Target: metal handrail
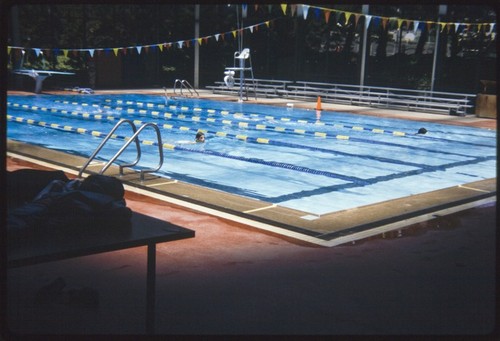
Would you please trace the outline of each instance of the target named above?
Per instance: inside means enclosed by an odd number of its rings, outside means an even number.
[[[126,119],[121,119],[113,128],[99,145],[92,154],[87,161],[81,168],[77,177],[81,178],[84,171],[101,150],[108,140],[112,137],[114,132],[123,124],[126,123],[130,125],[135,135],[137,131],[135,124],[130,120]],[[137,157],[135,161],[134,160],[134,165],[138,163],[141,155],[140,145],[138,140],[136,140]]]
[[[153,127],[157,135],[157,144],[158,144],[160,160],[158,165],[156,168],[146,169],[140,169],[140,178],[142,182],[144,179],[144,173],[151,172],[156,172],[162,167],[164,158],[163,155],[163,147],[160,130],[156,124],[149,122],[142,125],[126,143],[122,147],[115,155],[114,157],[110,159],[106,165],[101,170],[100,174],[104,173],[110,166],[123,152],[134,140],[137,144],[138,142],[137,136],[142,132],[142,130],[149,126]],[[123,168],[135,166],[139,160],[138,158],[134,163],[130,164],[119,165],[119,169],[120,175],[123,175]],[[140,152],[139,157],[140,159]]]
[[[198,97],[199,95],[199,94],[195,88],[186,80],[175,79],[174,83],[173,91],[175,95],[176,93],[177,85],[179,82],[180,86],[180,94],[183,95],[182,90],[184,88],[188,90],[191,96],[193,96],[193,91],[195,92]]]
[[[123,174],[123,168],[136,166],[140,159],[142,154],[139,141],[137,137],[146,127],[151,126],[153,127],[156,133],[160,159],[158,166],[156,168],[148,169],[144,169],[140,171],[140,178],[142,182],[144,179],[144,173],[149,172],[155,172],[159,170],[163,164],[164,159],[163,152],[163,145],[159,128],[156,124],[149,122],[144,124],[138,129],[132,121],[128,119],[121,119],[113,128],[96,149],[79,171],[78,177],[81,178],[84,171],[112,136],[113,134],[121,125],[126,123],[130,125],[134,133],[120,149],[104,166],[98,174],[103,174],[111,165],[124,151],[133,141],[136,145],[137,155],[136,159],[132,163],[119,165],[119,172],[121,177]]]

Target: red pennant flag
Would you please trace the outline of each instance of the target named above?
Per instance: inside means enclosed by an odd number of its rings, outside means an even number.
[[[328,24],[331,12],[332,11],[325,11],[325,22]]]

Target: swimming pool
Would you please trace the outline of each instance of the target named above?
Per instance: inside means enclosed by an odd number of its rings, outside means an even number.
[[[88,157],[121,117],[131,119],[138,125],[148,122],[156,122],[161,132],[166,160],[157,175],[303,211],[319,216],[324,214],[496,177],[496,131],[474,128],[383,118],[336,112],[324,112],[319,115],[313,110],[196,99],[168,99],[152,95],[64,95],[38,95],[34,96],[8,96],[7,137],[11,139]],[[153,168],[158,164],[158,150],[153,129],[145,129],[141,135],[143,156],[138,167]],[[123,126],[97,156],[106,161],[123,145],[123,137],[132,135],[129,128]],[[191,143],[198,128],[205,132],[207,140],[204,144]],[[118,161],[125,163],[135,159],[135,151],[131,147],[129,152],[123,154]],[[429,131],[426,135],[415,134],[422,125]]]

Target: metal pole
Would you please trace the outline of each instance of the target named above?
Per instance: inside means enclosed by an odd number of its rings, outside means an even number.
[[[436,71],[437,59],[439,52],[439,48],[440,24],[441,16],[446,14],[447,10],[447,6],[445,5],[439,5],[438,14],[438,19],[437,23],[435,47],[434,51],[433,62],[431,81],[431,94],[434,90],[435,81],[436,75]]]
[[[369,5],[362,5],[362,12],[365,16],[365,21],[363,35],[362,53],[361,64],[360,79],[360,83],[361,91],[364,84],[365,73],[366,55],[367,36],[368,34],[368,25],[366,20],[368,20],[366,16],[369,12]]]
[[[194,86],[195,88],[199,88],[199,44],[195,43],[194,56]],[[195,38],[197,42],[199,38],[200,14],[200,5],[196,3],[195,8]]]
[[[238,49],[239,53],[241,53],[243,44],[243,33],[241,29],[243,26],[242,21],[243,19],[240,20],[239,12],[240,8],[240,5],[236,5],[237,18],[238,36]],[[242,96],[243,89],[244,75],[243,66],[244,68],[244,60],[239,58],[240,78],[239,103],[243,101]]]

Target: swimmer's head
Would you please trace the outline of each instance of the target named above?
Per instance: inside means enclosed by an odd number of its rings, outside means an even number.
[[[200,142],[201,143],[205,142],[205,136],[203,132],[197,132],[195,139],[196,142]]]
[[[417,133],[418,134],[425,134],[427,133],[427,129],[425,128],[420,128]]]

